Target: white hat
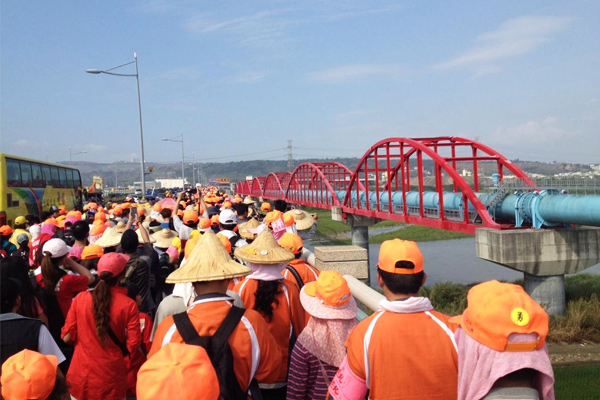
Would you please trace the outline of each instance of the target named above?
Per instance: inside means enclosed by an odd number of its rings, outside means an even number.
[[[220,213],[219,218],[219,223],[224,224],[237,224],[238,220],[237,216],[233,210],[229,209],[225,209]]]
[[[72,251],[71,247],[68,247],[64,241],[57,238],[48,240],[43,247],[43,253],[49,252],[52,259],[53,258],[58,258],[62,257],[66,255]]]

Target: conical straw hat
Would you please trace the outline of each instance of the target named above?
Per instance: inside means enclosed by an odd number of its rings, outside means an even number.
[[[252,229],[257,228],[260,224],[260,223],[257,219],[253,218],[251,220],[245,223],[238,226],[238,232],[240,236],[244,239],[252,240],[255,239],[256,235],[255,234],[248,231],[248,229]]]
[[[167,248],[171,245],[174,238],[178,236],[174,232],[167,228],[155,233],[151,236],[155,241],[155,246],[159,248]]]
[[[247,204],[248,205],[253,204],[255,203],[253,199],[249,196],[246,196],[243,202],[243,204]]]
[[[117,232],[114,227],[106,229],[103,234],[101,238],[96,241],[95,244],[99,245],[104,248],[113,247],[119,245],[122,237],[122,233]]]
[[[123,221],[119,221],[114,227],[115,232],[120,233],[120,234],[124,233],[127,228],[127,226]]]
[[[201,236],[183,267],[176,270],[167,277],[166,283],[180,283],[212,281],[222,280],[245,276],[252,272],[248,267],[233,261],[216,235],[212,231],[208,231]]]
[[[147,232],[148,232],[150,240],[150,243],[155,243],[156,241],[150,234],[151,232],[149,226],[149,222],[144,222],[143,225]],[[141,230],[139,228],[136,232],[138,236],[138,239],[140,243],[144,243],[144,241],[141,234]]]
[[[313,217],[307,212],[303,210],[296,209],[289,211],[285,213],[293,216],[296,226],[296,230],[300,231],[310,229],[314,225],[315,221]]]
[[[295,258],[294,254],[291,251],[281,248],[270,231],[266,230],[259,234],[257,238],[249,245],[237,248],[234,253],[237,258],[241,260],[257,264],[279,264],[291,261]]]

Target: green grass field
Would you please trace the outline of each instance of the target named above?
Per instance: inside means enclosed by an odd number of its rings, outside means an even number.
[[[408,225],[393,221],[386,220],[373,225],[370,229],[386,228],[397,226],[399,227],[404,226],[404,228],[393,232],[382,233],[371,237],[370,243],[376,244],[381,243],[386,240],[397,238],[421,242],[424,241],[447,240],[474,237],[471,235],[465,234],[422,226],[416,225]],[[311,213],[317,213],[319,217],[316,233],[316,237],[321,240],[325,240],[329,244],[350,244],[350,240],[343,235],[351,230],[350,226],[340,222],[331,220],[331,211],[311,208],[305,210]]]
[[[578,365],[574,366],[554,366],[555,380],[554,386],[556,399],[561,400],[575,399],[580,400],[595,400],[600,399],[600,365]]]

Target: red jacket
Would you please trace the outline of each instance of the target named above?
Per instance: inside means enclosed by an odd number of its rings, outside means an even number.
[[[147,355],[150,350],[152,344],[150,339],[153,328],[153,323],[148,314],[140,312],[139,315],[140,326],[142,334],[142,343],[135,352],[131,353],[130,357],[126,357],[125,359],[128,369],[128,382],[127,397],[136,397],[137,373],[147,358]]]
[[[71,395],[79,400],[120,400],[126,397],[127,387],[127,366],[122,353],[118,346],[108,337],[103,345],[96,332],[93,314],[92,296],[90,292],[82,292],[74,299],[62,331],[63,338],[68,332],[75,345],[74,355],[67,376]],[[142,340],[140,328],[139,315],[135,301],[126,296],[124,288],[112,287],[111,292],[110,321],[109,325],[121,343],[125,344],[131,354],[138,350]]]

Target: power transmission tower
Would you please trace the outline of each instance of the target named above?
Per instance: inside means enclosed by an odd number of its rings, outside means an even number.
[[[291,172],[293,168],[294,161],[293,160],[293,149],[292,144],[293,140],[288,140],[288,147],[287,145],[288,151],[288,163],[287,168],[288,166],[288,171]]]

